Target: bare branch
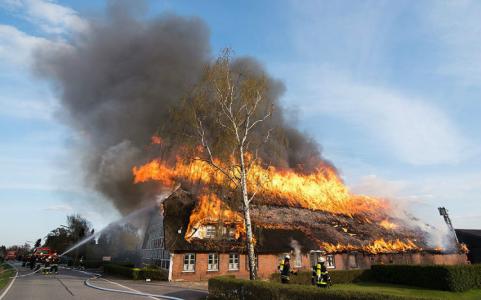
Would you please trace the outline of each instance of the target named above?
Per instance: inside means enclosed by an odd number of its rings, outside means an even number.
[[[257,191],[254,191],[254,192],[248,200],[247,204],[249,205],[254,198],[257,193]]]
[[[202,120],[198,117],[196,112],[194,112],[195,117],[197,122],[197,130],[199,134],[201,141],[202,146],[207,150],[208,155],[209,159],[207,160],[199,158],[194,158],[194,160],[200,160],[204,161],[208,163],[216,169],[224,174],[229,180],[233,182],[237,185],[237,182],[235,181],[235,177],[231,176],[227,171],[217,164],[216,164],[211,150],[206,140],[205,135],[205,131],[203,125]]]

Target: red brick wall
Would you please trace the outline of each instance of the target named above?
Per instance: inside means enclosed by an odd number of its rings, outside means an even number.
[[[357,269],[368,269],[373,264],[443,264],[450,265],[467,263],[467,257],[463,254],[448,254],[442,255],[425,253],[403,254],[392,254],[366,255],[360,253],[356,254],[335,254],[335,270],[339,270],[354,269],[350,266],[349,259],[349,255],[356,255]],[[172,280],[177,281],[198,281],[207,280],[212,277],[223,275],[232,275],[238,278],[249,278],[248,268],[246,261],[247,256],[242,254],[239,256],[239,270],[228,270],[229,253],[219,253],[219,271],[207,271],[208,259],[208,253],[196,253],[195,272],[184,272],[183,267],[184,253],[175,253],[173,259]],[[258,274],[260,278],[268,279],[271,274],[276,272],[280,261],[281,254],[258,254],[258,260],[259,264],[258,269]],[[295,257],[291,258],[291,269],[310,270],[310,264],[309,255],[302,255],[302,268],[295,268]]]
[[[249,276],[248,267],[246,263],[247,256],[242,254],[239,256],[239,270],[233,271],[228,269],[229,253],[219,253],[219,271],[208,271],[208,253],[196,253],[195,272],[184,272],[183,269],[184,253],[175,253],[173,259],[172,280],[177,281],[198,281],[207,280],[212,277],[223,275],[232,275],[238,278],[248,278]],[[276,272],[280,261],[278,255],[274,254],[258,254],[258,277],[267,279],[272,273]],[[302,267],[298,269],[308,270],[310,264],[308,255],[302,255]],[[291,264],[291,268],[295,270],[295,262],[293,257]]]

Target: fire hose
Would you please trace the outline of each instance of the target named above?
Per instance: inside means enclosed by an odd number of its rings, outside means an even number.
[[[92,280],[99,279],[101,276],[101,274],[93,273],[79,270],[71,269],[76,271],[93,277],[86,279],[84,282],[85,285],[91,288],[97,289],[98,290],[125,294],[141,296],[156,298],[174,300],[184,300],[186,299],[159,294],[146,293],[132,289],[130,290],[121,290],[103,287],[98,286],[91,283],[90,281]],[[117,283],[109,281],[105,279],[101,278],[106,281],[112,283],[117,284]],[[127,288],[129,287],[124,287]]]
[[[30,276],[43,270],[45,268],[41,267],[36,270],[30,273],[19,275],[18,274],[18,270],[15,276],[11,277],[8,278],[11,279],[25,277]],[[16,270],[17,270],[15,266],[11,264],[9,265],[11,266]],[[3,270],[6,271],[8,270]]]

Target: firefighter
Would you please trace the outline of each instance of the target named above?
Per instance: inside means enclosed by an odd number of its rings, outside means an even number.
[[[50,274],[51,269],[50,264],[51,266],[51,256],[49,256],[44,258],[44,263],[43,274],[47,275]]]
[[[81,270],[85,270],[84,263],[84,258],[82,255],[79,262],[79,269]]]
[[[54,253],[51,257],[51,266],[50,268],[52,273],[58,274],[58,271],[59,257],[57,253]]]
[[[35,255],[31,254],[29,257],[29,263],[28,261],[30,269],[31,269],[32,271],[35,266]]]
[[[282,259],[278,268],[280,273],[281,283],[286,284],[288,284],[290,281],[290,274],[298,274],[295,272],[290,270],[290,256],[288,255],[286,255],[283,260]]]
[[[327,269],[325,265],[325,260],[323,257],[319,257],[318,260],[317,264],[313,267],[313,283],[315,279],[315,283],[318,287],[327,288],[330,281],[330,277],[327,271]],[[315,278],[314,276],[315,273]]]

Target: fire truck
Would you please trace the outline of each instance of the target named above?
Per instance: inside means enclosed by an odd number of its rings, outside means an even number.
[[[48,257],[54,253],[54,251],[47,247],[39,247],[34,249],[33,256],[35,256],[35,270],[39,269],[43,264]]]
[[[6,261],[11,260],[15,260],[16,258],[16,251],[7,251],[7,253],[5,257],[5,259]]]
[[[37,247],[39,248],[35,248],[34,251],[33,255],[37,256],[38,257],[47,257],[53,254],[54,253],[50,248],[46,247]]]

